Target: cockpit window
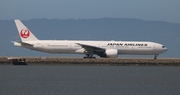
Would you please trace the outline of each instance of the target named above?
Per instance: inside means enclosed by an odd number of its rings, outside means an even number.
[[[165,46],[162,46],[162,48],[165,48]]]

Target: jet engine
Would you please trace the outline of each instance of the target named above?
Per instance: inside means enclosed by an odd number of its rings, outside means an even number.
[[[105,50],[104,54],[97,54],[101,57],[110,58],[117,58],[118,56],[118,50],[116,49],[109,49]]]
[[[111,58],[117,58],[118,56],[118,50],[116,49],[108,49],[105,51],[106,57]]]

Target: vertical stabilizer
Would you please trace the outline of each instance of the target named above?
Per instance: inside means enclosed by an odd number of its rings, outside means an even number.
[[[22,41],[33,41],[38,40],[28,28],[19,20],[14,20],[19,33],[20,37]]]

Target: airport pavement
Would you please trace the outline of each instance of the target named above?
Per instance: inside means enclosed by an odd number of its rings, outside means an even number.
[[[74,66],[83,65],[81,66],[86,65],[84,66],[88,65],[103,66],[180,66],[180,59],[176,58],[172,59],[174,58],[155,59],[151,59],[131,58],[100,58],[92,59],[74,58],[59,58],[41,57],[7,57],[0,57],[0,64],[3,65],[72,65]]]

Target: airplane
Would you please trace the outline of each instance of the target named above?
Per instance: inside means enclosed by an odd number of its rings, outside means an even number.
[[[49,53],[56,54],[83,54],[87,55],[83,58],[96,58],[92,55],[96,55],[101,57],[102,58],[117,58],[118,56],[118,54],[123,54],[142,55],[154,55],[154,59],[157,59],[157,56],[162,53],[166,52],[168,49],[163,45],[158,43],[145,41],[94,41],[74,40],[40,40],[34,36],[34,35],[20,20],[16,19],[17,20],[14,20],[21,39],[21,41],[13,41],[14,45],[17,46],[33,50]]]

